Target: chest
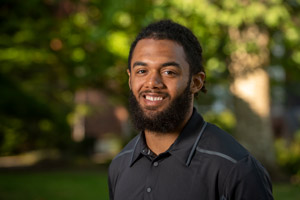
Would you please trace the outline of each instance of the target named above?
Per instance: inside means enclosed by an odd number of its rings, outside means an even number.
[[[174,200],[185,200],[183,199],[192,200],[196,200],[219,199],[220,176],[219,171],[211,167],[209,163],[204,163],[200,160],[193,160],[190,166],[186,166],[185,164],[180,162],[174,157],[170,157],[165,159],[156,161],[153,162],[146,158],[142,158],[131,167],[123,169],[119,174],[115,187],[115,200],[160,200],[160,199],[167,200],[169,199]]]

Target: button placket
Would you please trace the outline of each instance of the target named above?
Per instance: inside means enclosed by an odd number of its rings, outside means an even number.
[[[145,191],[144,196],[144,200],[148,200],[157,198],[155,196],[157,191],[156,190],[158,182],[159,175],[161,170],[160,168],[164,157],[161,155],[152,160],[150,167],[150,170],[146,180],[145,185],[146,186],[144,190]]]

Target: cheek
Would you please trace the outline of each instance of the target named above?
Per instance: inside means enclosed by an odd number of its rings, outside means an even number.
[[[175,96],[180,95],[186,88],[188,84],[188,80],[181,80],[183,81],[179,81],[175,83],[172,83],[174,84],[169,86],[173,89],[170,89],[170,92],[171,90],[174,95],[175,93]]]
[[[130,80],[130,82],[131,90],[132,90],[134,94],[138,93],[142,87],[143,84],[141,80],[137,79],[134,79],[134,78]]]

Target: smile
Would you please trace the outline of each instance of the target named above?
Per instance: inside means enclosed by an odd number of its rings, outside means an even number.
[[[146,94],[145,99],[152,101],[161,101],[164,99],[162,97],[158,97],[148,96]]]

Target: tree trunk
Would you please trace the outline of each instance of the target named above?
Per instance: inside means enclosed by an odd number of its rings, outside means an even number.
[[[240,142],[244,146],[259,160],[270,170],[274,171],[276,164],[275,151],[273,145],[273,136],[271,128],[270,113],[269,79],[269,77],[265,69],[269,61],[269,55],[268,46],[269,37],[267,33],[254,25],[240,30],[233,28],[229,29],[229,34],[233,48],[231,55],[231,62],[229,65],[229,69],[232,79],[230,89],[234,97],[234,105],[237,122],[235,135]]]

